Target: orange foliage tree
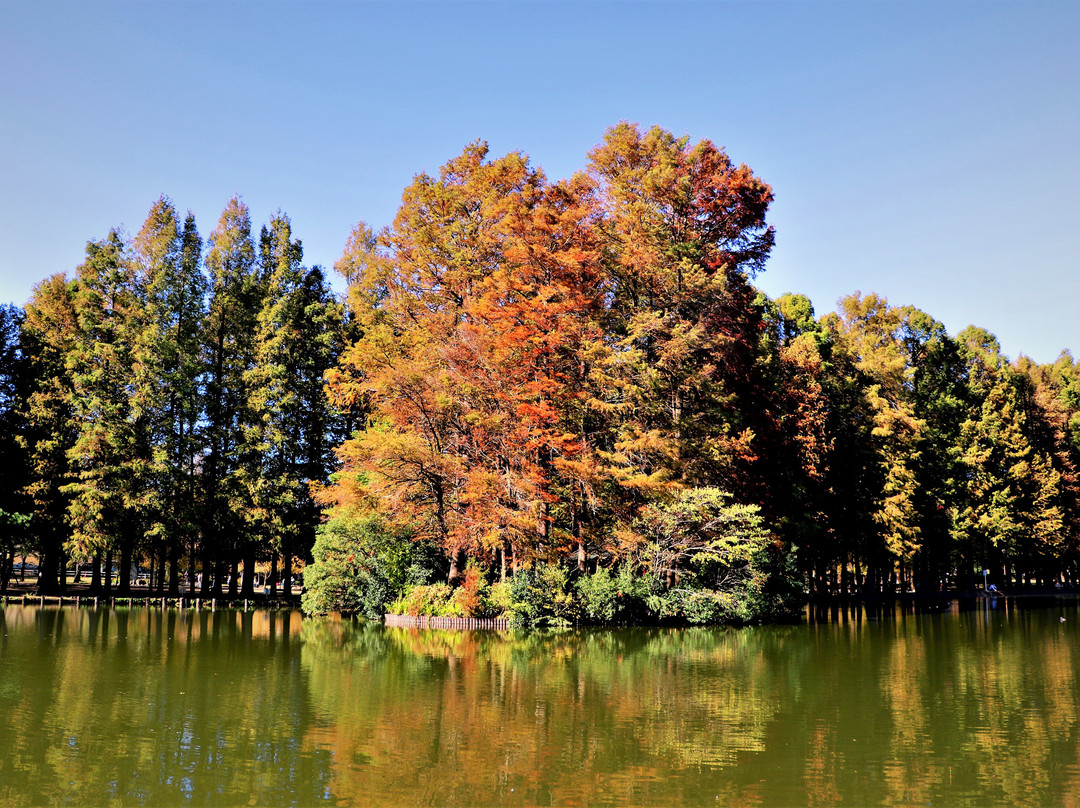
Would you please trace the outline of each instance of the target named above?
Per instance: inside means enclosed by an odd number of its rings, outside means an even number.
[[[350,280],[350,302],[360,333],[327,385],[339,406],[370,406],[369,424],[339,449],[344,473],[321,495],[327,504],[369,507],[443,546],[450,559],[450,579],[459,577],[466,553],[517,564],[576,551],[579,569],[585,566],[587,550],[619,551],[612,537],[627,534],[638,509],[684,485],[735,483],[754,456],[754,430],[739,399],[754,387],[755,346],[762,321],[749,280],[768,256],[774,236],[764,217],[772,195],[768,186],[707,141],[693,146],[657,128],[644,133],[625,123],[612,129],[593,153],[589,172],[555,184],[516,153],[488,162],[485,144],[472,144],[434,176],[419,175],[408,189],[393,225],[377,235],[359,225],[337,267]]]

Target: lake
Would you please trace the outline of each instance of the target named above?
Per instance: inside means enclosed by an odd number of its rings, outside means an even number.
[[[655,629],[471,632],[386,628],[345,620],[304,620],[297,612],[4,606],[0,612],[0,805],[723,805],[727,806],[842,805],[1080,805],[1080,607],[1075,600],[1042,600],[1035,609],[975,600],[968,611],[948,603],[934,613],[840,611],[796,625],[733,629]]]

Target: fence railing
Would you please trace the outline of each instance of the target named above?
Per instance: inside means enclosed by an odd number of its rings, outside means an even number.
[[[440,617],[421,615],[414,616],[408,615],[386,614],[383,619],[386,626],[452,629],[484,629],[505,630],[509,629],[509,618],[474,618]]]

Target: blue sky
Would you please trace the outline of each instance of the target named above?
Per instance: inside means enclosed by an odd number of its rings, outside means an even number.
[[[472,140],[487,139],[494,154],[522,150],[553,179],[580,169],[607,127],[625,119],[716,142],[774,186],[777,247],[758,284],[774,297],[790,290],[809,295],[820,315],[853,290],[878,292],[895,304],[915,304],[944,322],[953,334],[972,322],[998,335],[1007,354],[1051,362],[1063,348],[1080,350],[1075,299],[1080,298],[1080,3],[923,1],[589,2],[199,2],[53,3],[16,0],[5,5],[0,31],[0,301],[24,303],[37,280],[80,264],[86,241],[121,225],[135,233],[154,200],[163,193],[194,214],[205,237],[233,193],[242,194],[258,226],[279,208],[290,215],[309,264],[333,265],[354,223],[388,224],[412,175],[435,170]]]

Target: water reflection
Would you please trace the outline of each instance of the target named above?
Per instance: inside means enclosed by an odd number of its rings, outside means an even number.
[[[513,633],[388,629],[345,620],[303,621],[297,613],[6,608],[0,614],[0,804],[138,804],[617,805],[887,805],[1066,804],[1080,789],[1076,637],[1080,614],[1072,601],[1037,611],[982,603],[933,609],[839,609],[824,622],[740,630],[634,630]]]
[[[320,713],[334,718],[318,728],[319,743],[335,747],[353,764],[334,767],[331,791],[348,799],[434,803],[557,804],[899,805],[1064,804],[1078,790],[1077,661],[1071,624],[1080,620],[1071,604],[1069,622],[1061,623],[1057,613],[985,608],[975,610],[937,609],[927,613],[854,610],[822,624],[740,630],[573,632],[522,635],[368,628],[348,623],[305,623],[303,660]],[[348,685],[330,686],[335,676]]]
[[[309,697],[296,676],[301,648],[288,642],[300,630],[298,614],[85,609],[7,608],[2,611],[4,636],[0,672],[0,804],[38,805],[151,804],[247,804],[308,805],[325,797],[330,751],[305,749],[304,739],[312,718]]]

